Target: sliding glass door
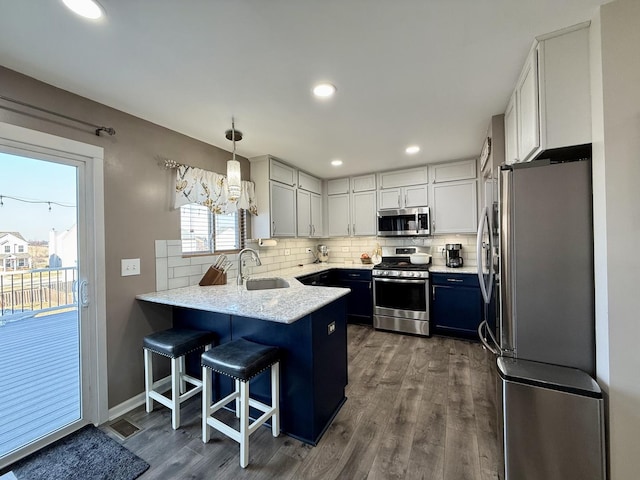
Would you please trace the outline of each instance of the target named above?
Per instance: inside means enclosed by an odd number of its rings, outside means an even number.
[[[100,349],[98,311],[92,303],[96,298],[95,251],[96,225],[93,218],[91,159],[84,156],[34,145],[0,139],[0,289],[0,413],[0,467],[88,423],[99,423],[101,415],[99,379]]]

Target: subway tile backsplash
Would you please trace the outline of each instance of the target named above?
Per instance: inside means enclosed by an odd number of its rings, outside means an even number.
[[[311,248],[314,253],[318,244],[328,245],[330,252],[329,263],[360,263],[360,255],[365,252],[371,255],[377,244],[384,246],[405,246],[418,245],[431,247],[433,265],[445,265],[444,254],[437,251],[447,243],[461,243],[464,266],[473,266],[477,265],[475,244],[476,235],[468,235],[448,235],[425,237],[401,238],[365,237],[346,237],[323,239],[278,239],[278,245],[270,247],[259,247],[256,242],[249,241],[246,246],[259,252],[262,266],[251,266],[251,260],[247,257],[248,267],[245,271],[249,274],[266,273],[303,264],[313,263],[315,257],[310,253],[306,253],[306,248]],[[156,240],[155,245],[156,269],[156,290],[159,291],[193,285],[197,285],[206,271],[218,259],[219,255],[210,255],[183,257],[180,240]],[[229,254],[227,259],[233,263],[227,274],[227,283],[235,283],[237,276],[237,254]]]

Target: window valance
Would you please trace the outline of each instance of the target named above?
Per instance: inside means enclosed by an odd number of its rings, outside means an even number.
[[[213,213],[217,214],[224,213],[231,213],[241,208],[254,215],[258,215],[254,183],[249,181],[241,181],[241,194],[237,201],[228,200],[228,192],[226,176],[210,171],[184,165],[178,165],[176,169],[175,198],[175,208],[194,203],[205,206]]]

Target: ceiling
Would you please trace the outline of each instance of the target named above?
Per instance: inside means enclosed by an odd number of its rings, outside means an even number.
[[[233,117],[245,138],[236,145],[238,154],[248,157],[270,154],[324,179],[478,156],[491,115],[502,114],[534,37],[592,18],[604,0],[168,0],[99,0],[107,15],[99,22],[84,20],[65,8],[61,0],[17,1],[3,0],[0,4],[0,64],[43,81],[230,151],[231,143],[223,137]],[[329,81],[338,87],[333,99],[321,101],[313,97],[311,89],[317,81]],[[420,145],[422,151],[410,157],[403,151],[410,144]],[[332,159],[344,160],[340,168],[329,166]]]

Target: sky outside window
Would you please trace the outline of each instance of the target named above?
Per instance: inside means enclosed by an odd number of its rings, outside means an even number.
[[[0,195],[4,197],[0,209],[0,231],[19,232],[27,241],[48,241],[50,230],[65,231],[76,223],[76,167],[18,156],[0,152]],[[29,203],[6,197],[14,197],[30,201],[52,202],[50,212],[48,203]],[[54,202],[74,207],[65,207],[54,204]]]

